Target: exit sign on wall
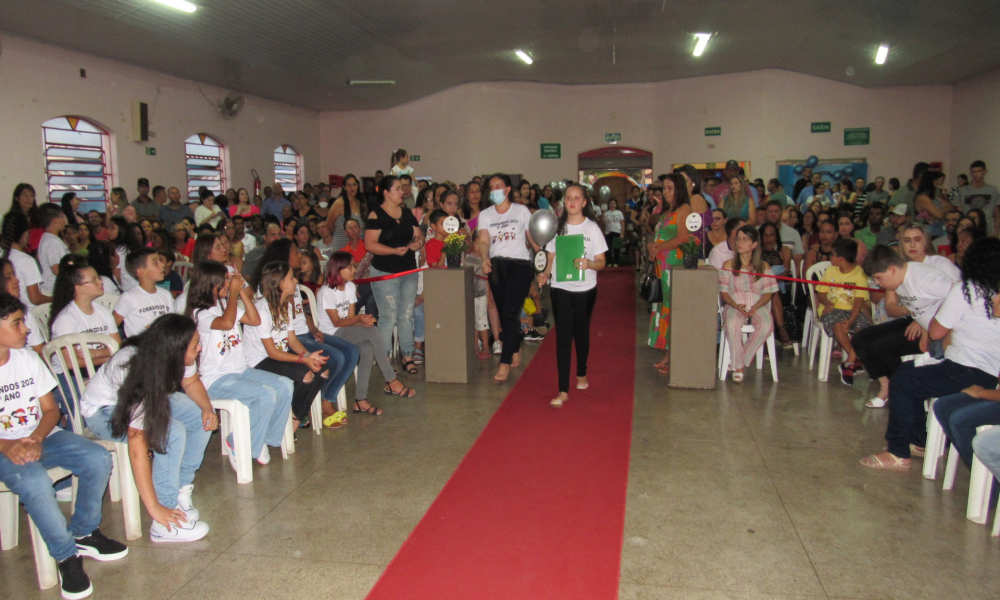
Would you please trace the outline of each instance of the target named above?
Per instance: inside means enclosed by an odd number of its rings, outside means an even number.
[[[831,122],[811,122],[811,133],[824,133],[831,132]]]
[[[717,127],[705,127],[705,136],[721,136],[721,126]]]
[[[413,162],[419,162],[420,160],[420,155],[410,155],[410,161]]]

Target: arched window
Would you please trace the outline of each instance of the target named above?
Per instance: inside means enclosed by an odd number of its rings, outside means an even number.
[[[288,145],[282,145],[274,149],[275,183],[281,184],[285,192],[289,192],[301,189],[302,179],[302,157],[294,148]]]
[[[48,201],[60,202],[64,193],[70,191],[76,192],[82,201],[80,212],[87,213],[90,209],[104,212],[111,190],[114,186],[111,159],[111,139],[109,133],[96,124],[83,118],[64,116],[48,120],[42,125],[47,181]]]
[[[193,135],[185,140],[185,148],[188,198],[192,201],[198,200],[198,188],[204,186],[218,195],[223,193],[227,187],[227,183],[225,159],[225,147],[220,141],[209,135],[201,133]]]

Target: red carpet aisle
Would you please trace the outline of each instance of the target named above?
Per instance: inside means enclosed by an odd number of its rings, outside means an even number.
[[[547,404],[557,391],[554,338],[551,334],[442,491],[368,596],[369,600],[440,600],[444,599],[575,600],[617,598],[631,435],[635,357],[634,278],[630,269],[602,272],[591,334],[590,390],[571,390],[571,401],[558,411]]]

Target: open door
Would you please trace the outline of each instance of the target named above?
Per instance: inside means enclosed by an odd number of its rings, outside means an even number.
[[[640,149],[625,147],[612,146],[587,151],[578,155],[579,182],[592,184],[596,190],[605,184],[612,190],[612,197],[618,200],[620,206],[630,195],[631,185],[638,185],[641,189],[653,182],[652,153]]]

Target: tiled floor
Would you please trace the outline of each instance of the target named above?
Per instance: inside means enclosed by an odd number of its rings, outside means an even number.
[[[941,492],[939,482],[923,481],[917,469],[908,474],[869,472],[856,463],[861,456],[881,448],[886,412],[863,409],[865,378],[859,377],[854,389],[840,384],[832,372],[830,384],[819,384],[804,359],[781,353],[779,386],[752,368],[744,384],[726,383],[714,391],[671,390],[649,365],[659,353],[641,346],[646,319],[638,315],[635,418],[620,592],[622,600],[785,600],[817,598],[918,599],[996,599],[1000,572],[1000,541],[990,538],[988,528],[964,520],[968,473],[962,468],[954,491]],[[205,599],[364,598],[511,388],[492,383],[493,360],[477,363],[477,380],[470,386],[435,385],[414,381],[418,399],[385,398],[373,387],[374,400],[387,411],[380,419],[355,414],[344,431],[300,432],[297,452],[286,462],[278,454],[268,467],[255,466],[254,483],[239,486],[214,436],[196,482],[195,501],[213,531],[203,541],[181,545],[154,545],[145,537],[130,543],[130,557],[116,563],[85,562],[96,588],[95,598]],[[24,511],[20,547],[0,554],[0,599],[58,598],[58,588],[38,591]],[[119,505],[105,502],[104,532],[124,539]]]

